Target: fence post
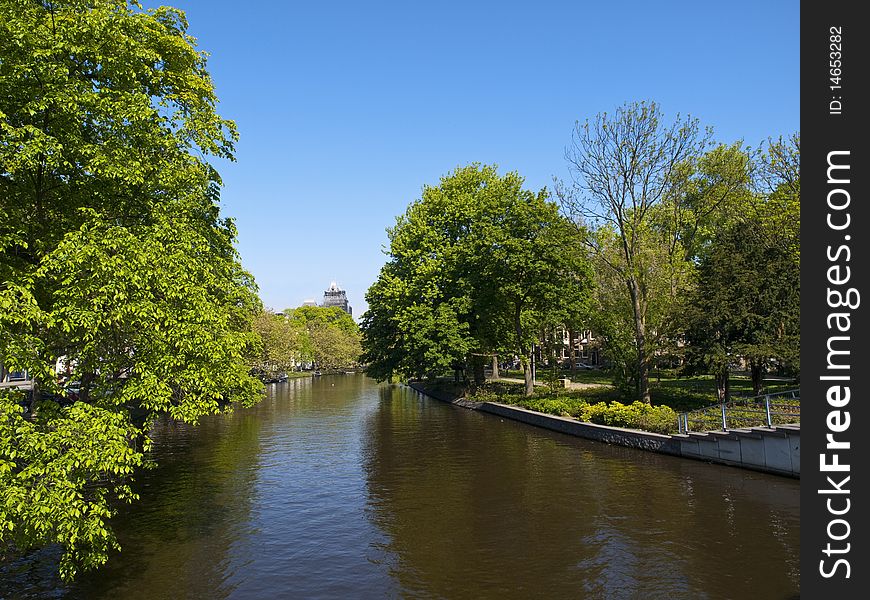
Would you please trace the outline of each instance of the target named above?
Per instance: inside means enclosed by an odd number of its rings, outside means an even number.
[[[770,396],[765,394],[765,402],[766,414],[767,426],[772,428],[772,423],[770,407]]]
[[[726,406],[724,402],[721,405],[722,426],[723,430],[723,431],[727,431],[726,410]]]

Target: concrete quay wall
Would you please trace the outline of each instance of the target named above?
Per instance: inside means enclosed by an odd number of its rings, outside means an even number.
[[[710,432],[667,435],[577,421],[576,419],[541,413],[523,408],[494,402],[473,402],[428,389],[418,382],[410,382],[409,387],[423,394],[438,400],[559,432],[587,439],[713,463],[733,466],[796,478],[800,478],[800,425],[794,425],[734,429],[724,432]]]

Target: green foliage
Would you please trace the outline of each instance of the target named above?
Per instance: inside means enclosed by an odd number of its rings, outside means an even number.
[[[688,372],[710,372],[718,375],[724,382],[730,369],[742,358],[752,367],[756,393],[760,393],[762,373],[774,364],[791,373],[799,372],[800,267],[800,250],[799,147],[785,148],[776,145],[769,150],[774,157],[789,153],[793,170],[780,173],[778,182],[772,182],[770,191],[744,197],[740,207],[710,238],[699,259],[696,290],[688,296],[684,311],[686,317],[687,367]]]
[[[567,417],[579,417],[582,413],[582,409],[588,405],[585,401],[565,398],[536,398],[526,400],[519,403],[519,405],[530,410]]]
[[[338,307],[303,306],[295,309],[288,309],[283,312],[291,326],[301,331],[300,354],[303,360],[313,362],[319,369],[335,369],[353,367],[358,363],[362,352],[360,331],[358,326],[350,315]]]
[[[637,401],[630,404],[625,404],[615,401],[590,403],[583,399],[567,396],[551,398],[533,398],[515,402],[518,406],[539,412],[574,418],[582,421],[616,427],[623,427],[659,433],[672,433],[677,431],[677,413],[670,407],[661,405],[653,406]],[[494,401],[504,401],[503,397]],[[475,396],[474,400],[480,399]]]
[[[51,291],[50,308],[28,327],[44,344],[42,355],[29,357],[31,362],[62,357],[74,362],[71,379],[83,381],[85,393],[99,402],[169,413],[174,418],[195,422],[201,415],[215,413],[231,394],[246,400],[255,397],[256,383],[248,377],[244,354],[255,337],[247,330],[257,300],[237,262],[216,256],[207,239],[197,234],[196,227],[183,218],[165,219],[161,217],[148,227],[118,227],[96,217],[77,231],[69,232],[55,250],[44,257],[36,275],[36,285]]]
[[[355,366],[358,362],[362,350],[358,331],[348,332],[336,326],[318,323],[314,323],[309,326],[309,333],[314,351],[314,362],[320,368],[329,370]]]
[[[507,350],[527,359],[538,328],[564,320],[572,309],[586,301],[590,275],[582,256],[564,249],[574,231],[548,200],[545,189],[537,194],[522,189],[523,179],[514,172],[499,177],[495,167],[474,165],[461,168],[442,179],[438,187],[425,187],[421,199],[413,203],[390,231],[389,261],[382,269],[378,280],[367,293],[368,310],[363,321],[364,360],[372,377],[388,379],[395,374],[410,377],[432,376],[467,364],[482,367],[482,357]]]
[[[730,145],[718,145],[699,157],[694,157],[681,166],[677,192],[667,203],[675,218],[671,223],[688,260],[697,261],[710,246],[712,240],[720,229],[732,222],[744,209],[747,202],[751,202],[757,169],[756,156],[748,149],[742,148],[740,142]]]
[[[61,410],[54,402],[47,401],[41,404],[35,418],[25,419],[14,393],[0,392],[0,490],[0,530],[5,541],[21,548],[37,544],[61,543],[69,548],[62,558],[60,572],[64,578],[71,578],[78,568],[92,568],[106,561],[110,550],[119,548],[107,522],[113,513],[105,501],[109,494],[128,502],[136,498],[126,480],[143,462],[143,454],[130,443],[142,434],[124,415],[79,402]],[[100,481],[99,488],[91,484]]]
[[[679,412],[693,410],[713,404],[717,401],[717,393],[715,377],[707,375],[688,377],[656,371],[651,383],[656,401],[656,405],[666,405]],[[588,377],[576,377],[584,383],[595,383],[599,385],[572,390],[561,389],[554,393],[547,389],[546,395],[541,395],[542,387],[536,387],[537,394],[528,401],[556,399],[587,404],[616,401],[630,404],[631,394],[626,394],[606,384],[603,375]],[[510,403],[522,402],[522,384],[503,382],[488,382],[485,386],[477,390],[469,397],[474,400],[485,400]],[[753,396],[753,388],[751,380],[747,376],[732,377],[732,390],[735,394],[743,396]],[[767,384],[767,391],[772,393],[794,389],[793,380]],[[580,372],[584,375],[594,373]],[[568,411],[575,417],[574,411]]]
[[[293,322],[298,323],[306,326],[313,323],[332,325],[344,332],[351,333],[358,332],[359,328],[351,316],[339,307],[333,306],[329,307],[313,306],[303,306],[293,309],[285,309],[284,314]]]
[[[424,275],[407,282],[401,280],[392,273],[397,267],[389,263],[382,268],[379,278],[365,295],[370,308],[363,317],[363,362],[369,375],[379,380],[390,380],[395,376],[416,378],[436,376],[461,364],[466,354],[474,345],[467,322],[461,321],[463,300],[449,297],[450,288],[430,289],[428,297],[416,295],[411,287],[425,286]]]
[[[606,299],[601,313],[616,317],[604,326],[610,336],[607,344],[618,348],[614,360],[620,367],[613,371],[635,387],[635,398],[650,403],[649,373],[657,348],[674,336],[675,308],[689,271],[680,234],[684,229],[679,200],[683,195],[687,173],[694,172],[694,162],[707,145],[709,134],[703,135],[696,119],[679,117],[669,124],[664,122],[661,108],[656,103],[636,102],[623,105],[612,114],[602,113],[584,123],[578,123],[566,154],[572,173],[572,184],[559,189],[563,208],[576,222],[584,222],[592,226],[584,241],[595,257],[598,276],[604,278],[604,289],[598,297]],[[628,361],[629,335],[633,346],[632,361]],[[615,312],[605,304],[618,303]]]
[[[708,148],[709,134],[701,134],[697,120],[677,117],[671,125],[663,122],[661,109],[654,103],[626,103],[612,114],[603,113],[577,126],[566,156],[572,169],[572,185],[559,188],[563,209],[576,220],[591,225],[585,241],[593,256],[596,270],[596,310],[592,314],[592,326],[601,339],[616,384],[623,393],[651,402],[650,370],[657,366],[676,366],[686,354],[691,372],[710,372],[719,380],[720,395],[728,395],[728,370],[744,360],[750,364],[757,391],[764,371],[774,366],[791,373],[798,370],[799,214],[799,135],[770,142],[764,152],[756,152],[737,143]]]
[[[305,345],[307,341],[307,331],[302,323],[288,319],[284,314],[275,314],[264,310],[255,317],[253,324],[254,331],[259,335],[260,343],[255,354],[251,360],[251,366],[258,372],[268,377],[273,377],[279,373],[289,371],[303,360]]]
[[[235,124],[218,116],[212,82],[180,11],[164,7],[148,11],[119,0],[62,0],[50,3],[0,1],[0,275],[0,361],[9,369],[27,369],[36,379],[37,390],[71,405],[61,409],[48,399],[33,403],[33,411],[21,413],[7,394],[1,402],[0,544],[22,550],[55,542],[63,545],[62,576],[101,564],[116,543],[106,522],[115,499],[130,500],[129,478],[142,461],[147,426],[159,413],[190,422],[221,410],[232,401],[254,402],[262,385],[249,375],[248,359],[257,341],[251,322],[260,305],[250,276],[241,269],[235,248],[236,227],[218,213],[220,178],[204,157],[233,158]],[[72,381],[79,387],[75,404],[61,386]]]
[[[611,426],[639,429],[663,434],[677,432],[677,412],[667,406],[652,406],[643,402],[635,401],[629,405],[613,402],[609,404],[601,403],[590,405],[583,410],[580,416],[580,420]]]
[[[500,383],[488,383],[467,397],[470,401],[483,402],[496,402],[515,405],[534,411],[577,419],[581,421],[617,427],[630,428],[659,433],[673,433],[677,431],[677,412],[668,405],[651,405],[641,402],[623,403],[613,398],[619,398],[609,386],[570,391],[564,390],[555,393],[549,392],[545,395],[537,394],[531,397],[524,396],[520,385]],[[710,404],[711,395],[709,391],[694,407]]]

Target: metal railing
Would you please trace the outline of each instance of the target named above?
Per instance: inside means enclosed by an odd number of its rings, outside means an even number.
[[[691,431],[706,431],[719,430],[726,431],[731,428],[762,426],[771,427],[778,424],[800,423],[800,389],[761,395],[756,397],[730,400],[729,402],[715,404],[696,410],[678,414],[678,428],[680,433],[687,433]]]

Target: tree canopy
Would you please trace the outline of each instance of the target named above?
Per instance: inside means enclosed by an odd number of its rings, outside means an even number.
[[[755,394],[761,394],[763,374],[774,366],[787,373],[799,373],[800,263],[800,210],[799,137],[794,136],[789,139],[772,141],[761,156],[753,159],[757,164],[754,190],[741,196],[719,220],[719,227],[711,232],[708,242],[698,254],[697,285],[687,297],[684,306],[687,349],[687,370],[691,372],[712,372],[718,380],[720,397],[728,397],[728,372],[742,360],[750,367]]]
[[[588,297],[591,274],[582,256],[566,249],[574,232],[542,189],[538,194],[522,189],[523,180],[516,172],[500,176],[495,167],[472,164],[443,177],[438,186],[425,186],[421,199],[411,204],[390,231],[389,260],[367,294],[369,309],[363,320],[364,361],[370,374],[382,380],[397,375],[430,378],[460,366],[474,373],[475,382],[482,383],[484,356],[508,349],[523,360],[529,394],[532,386],[528,362],[532,343],[540,326],[563,319]]]
[[[622,282],[631,312],[634,352],[633,370],[637,398],[650,403],[649,371],[651,366],[657,332],[665,333],[650,322],[656,310],[655,305],[669,296],[652,291],[657,284],[676,290],[682,277],[682,249],[668,232],[676,230],[669,207],[679,195],[681,178],[688,163],[698,156],[707,144],[708,138],[700,129],[697,119],[678,116],[670,123],[665,122],[661,108],[654,102],[634,102],[618,107],[613,114],[602,113],[576,126],[566,153],[572,176],[571,185],[561,187],[562,208],[577,222],[592,225],[584,241],[594,254],[600,267],[608,270]]]
[[[757,317],[778,322],[779,333],[760,336],[768,341],[744,342],[739,358],[752,362],[754,378],[759,381],[759,366],[786,361],[785,355],[795,356],[791,325],[797,310],[792,291],[799,288],[795,267],[799,262],[796,209],[799,205],[799,138],[769,144],[764,154],[742,147],[742,143],[712,145],[710,129],[703,130],[696,119],[678,116],[668,123],[655,102],[633,102],[578,124],[566,153],[572,180],[558,187],[562,209],[572,222],[585,230],[584,242],[594,262],[598,294],[591,321],[604,341],[616,381],[631,389],[636,398],[650,403],[649,370],[657,363],[679,364],[683,359],[685,342],[690,342],[690,363],[724,377],[727,361],[719,356],[725,328],[736,327],[737,313],[727,314],[730,303],[752,308]],[[751,274],[735,262],[729,267],[747,275],[742,284],[727,277],[728,261],[744,261],[753,265]],[[756,304],[759,297],[778,298],[774,303]],[[787,319],[775,302],[786,303]],[[709,342],[704,360],[699,344]],[[756,319],[751,327],[766,329]]]
[[[297,322],[292,322],[283,314],[276,314],[264,309],[255,318],[253,324],[254,331],[260,336],[260,343],[251,361],[252,368],[264,378],[269,379],[294,368],[304,360],[307,332],[302,324]]]
[[[284,314],[291,326],[298,327],[302,332],[300,354],[303,360],[313,363],[317,368],[331,370],[354,367],[358,364],[362,352],[360,329],[351,316],[339,307],[303,306],[298,308],[285,310]]]
[[[191,423],[235,401],[254,402],[262,385],[250,375],[246,358],[257,338],[250,325],[259,305],[252,279],[241,267],[233,245],[237,234],[232,222],[219,216],[220,179],[207,157],[233,158],[235,124],[220,117],[204,53],[197,50],[182,12],[168,7],[146,10],[122,0],[0,1],[0,298],[0,361],[9,369],[28,370],[38,390],[25,408],[15,392],[0,395],[0,544],[20,550],[56,542],[65,547],[60,572],[65,577],[102,563],[117,544],[107,523],[113,498],[133,499],[128,478],[144,459],[149,424],[162,413]]]

